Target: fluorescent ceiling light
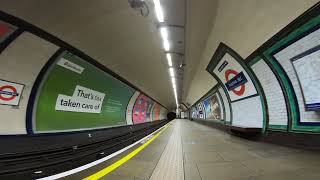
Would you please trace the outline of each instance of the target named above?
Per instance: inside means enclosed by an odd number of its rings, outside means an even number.
[[[168,63],[169,66],[172,67],[172,61],[171,54],[167,53],[166,55]]]
[[[173,77],[174,77],[174,70],[171,66],[169,69],[170,76]]]
[[[153,0],[155,7],[155,11],[157,18],[160,23],[164,22],[164,18],[162,8],[159,0]]]
[[[160,29],[160,33],[162,37],[163,40],[167,40],[168,38],[168,32],[166,28],[165,27],[161,27]]]
[[[165,51],[169,51],[170,49],[170,45],[168,40],[167,39],[163,39],[163,44]]]
[[[172,77],[171,80],[172,80],[172,84],[176,85],[176,82],[174,77]]]
[[[172,85],[174,90],[175,92],[176,90],[176,84],[173,83]]]

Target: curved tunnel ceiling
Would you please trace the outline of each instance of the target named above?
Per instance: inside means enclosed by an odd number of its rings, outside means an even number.
[[[150,13],[148,17],[141,16],[140,12],[131,8],[127,0],[100,0],[94,1],[78,0],[58,1],[42,0],[4,0],[0,2],[0,9],[5,12],[9,13],[37,26],[74,46],[95,59],[124,78],[161,103],[168,108],[175,108],[176,105],[168,68],[166,56],[163,49],[161,37],[159,31],[159,24],[155,15],[153,2],[149,0],[146,1],[150,9]],[[194,70],[198,67],[197,62],[201,53],[201,49],[205,44],[205,40],[211,26],[212,20],[212,11],[208,18],[200,19],[198,18],[206,12],[201,11],[201,4],[207,4],[201,1],[177,0],[160,0],[164,14],[164,22],[162,25],[168,26],[169,40],[173,42],[173,47],[169,50],[173,52],[172,57],[173,65],[176,69],[178,92],[178,98],[180,102],[184,102],[182,98],[184,93],[182,89],[187,90],[194,74]],[[186,35],[184,29],[186,22],[185,17],[190,18],[187,22],[187,26]],[[190,51],[184,56],[185,47]],[[184,68],[178,70],[182,64],[187,64]],[[191,37],[186,40],[188,44],[185,45],[185,37]],[[185,13],[186,6],[188,6],[187,11],[187,16]],[[185,74],[182,69],[186,69]]]

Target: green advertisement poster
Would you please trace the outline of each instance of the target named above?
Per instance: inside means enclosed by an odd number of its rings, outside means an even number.
[[[89,63],[69,53],[63,53],[56,61],[54,65],[49,69],[47,74],[42,83],[38,92],[37,101],[34,111],[33,126],[35,132],[52,132],[69,131],[99,128],[125,125],[126,121],[125,114],[128,103],[135,90],[127,85]]]

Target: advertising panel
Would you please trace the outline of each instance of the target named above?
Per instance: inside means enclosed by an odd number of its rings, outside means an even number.
[[[197,118],[201,119],[205,119],[205,114],[204,109],[203,102],[199,102],[201,103],[198,103],[197,108]]]
[[[161,106],[159,104],[155,103],[153,110],[153,115],[152,113],[153,117],[153,119],[152,117],[153,121],[155,121],[160,120]]]
[[[151,120],[151,118],[150,116],[152,111],[151,110],[154,102],[148,97],[143,94],[140,94],[136,101],[134,106],[133,109],[133,117],[132,115],[133,120],[133,124],[137,124],[147,122]]]
[[[198,114],[196,107],[192,107],[191,110],[191,118],[197,118],[197,114]]]
[[[319,69],[320,65],[320,46],[316,46],[316,47],[309,50],[291,59],[293,63],[294,68],[298,77],[299,82],[302,90],[302,93],[306,110],[311,111],[320,110],[320,71]]]
[[[33,129],[37,132],[49,132],[70,131],[118,126],[127,124],[125,116],[128,103],[135,91],[134,89],[91,64],[70,53],[64,52],[49,69],[39,89],[34,109],[35,115],[33,118]]]
[[[205,119],[219,120],[222,119],[222,115],[221,117],[222,111],[222,107],[218,98],[219,98],[217,94],[214,94],[203,101],[205,112]]]

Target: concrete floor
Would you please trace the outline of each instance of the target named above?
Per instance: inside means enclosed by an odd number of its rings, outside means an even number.
[[[307,151],[252,141],[233,136],[222,131],[212,128],[187,120],[174,120],[171,127],[166,130],[146,148],[126,163],[101,179],[116,180],[148,180],[152,175],[166,147],[171,136],[178,126],[182,144],[181,149],[185,180],[282,180],[296,180],[300,179],[309,180],[320,180],[320,153]],[[68,179],[79,179],[92,174],[100,169],[106,167],[130,152],[131,150],[109,161],[75,175],[65,178]]]

